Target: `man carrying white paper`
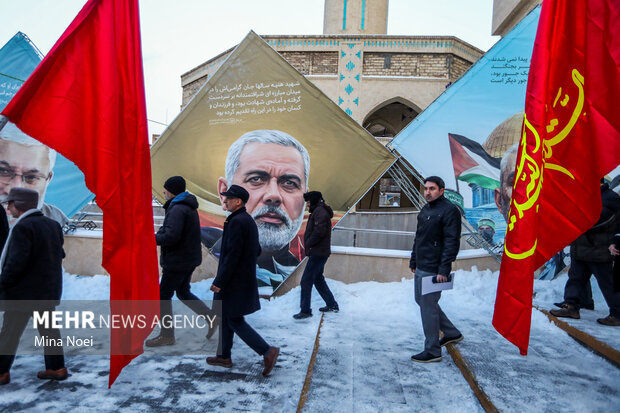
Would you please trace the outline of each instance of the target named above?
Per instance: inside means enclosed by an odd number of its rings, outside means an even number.
[[[441,177],[431,176],[424,180],[424,196],[428,203],[423,207],[418,216],[416,233],[409,266],[415,277],[415,301],[420,306],[420,310],[425,339],[424,351],[410,357],[414,362],[441,362],[441,346],[460,341],[464,338],[459,330],[454,326],[443,312],[438,303],[441,296],[441,291],[426,294],[422,295],[422,287],[423,279],[427,277],[436,277],[437,282],[447,282],[451,269],[451,264],[455,260],[459,250],[461,230],[461,217],[459,209],[444,196],[445,184]],[[444,335],[439,341],[439,334],[440,328]]]

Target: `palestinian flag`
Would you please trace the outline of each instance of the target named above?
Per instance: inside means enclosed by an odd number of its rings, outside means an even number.
[[[500,186],[500,163],[501,159],[490,156],[479,143],[460,135],[448,133],[449,137],[450,148],[455,176],[458,180],[479,185],[480,187],[487,188],[492,190]]]

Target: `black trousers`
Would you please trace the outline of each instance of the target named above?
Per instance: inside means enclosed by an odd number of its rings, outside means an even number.
[[[233,338],[235,333],[253,350],[260,355],[266,354],[270,347],[265,341],[245,320],[243,316],[238,317],[223,317],[220,329],[220,341],[218,351],[218,357],[231,358],[231,352],[233,345]]]
[[[320,295],[323,299],[328,307],[336,307],[337,305],[333,295],[326,282],[323,273],[325,265],[328,259],[326,256],[309,256],[305,269],[300,282],[301,290],[300,307],[302,313],[311,313],[311,301],[312,287],[315,286]]]
[[[4,318],[0,335],[0,374],[8,372],[13,364],[20,339],[32,315],[32,312],[18,312],[8,311],[4,313]],[[64,360],[64,355],[62,346],[44,346],[45,369],[56,370],[65,367]],[[39,325],[38,330],[41,337],[47,338],[50,340],[44,340],[44,343],[56,343],[62,339],[59,329],[49,328]],[[51,319],[51,313],[48,319]]]
[[[172,315],[172,304],[171,300],[175,292],[179,300],[197,314],[207,317],[212,313],[208,306],[191,292],[190,280],[195,267],[186,270],[174,271],[163,269],[162,277],[160,285],[160,314],[162,321],[166,315],[166,319],[171,319]],[[165,327],[163,322],[161,334],[167,337],[174,337],[174,326]]]
[[[612,262],[591,262],[573,259],[571,262],[571,267],[569,271],[569,277],[565,289],[565,299],[566,301],[579,307],[581,306],[581,298],[586,285],[589,281],[592,274],[595,276],[606,302],[609,307],[611,316],[620,317],[620,292],[615,292],[613,285],[613,273]]]

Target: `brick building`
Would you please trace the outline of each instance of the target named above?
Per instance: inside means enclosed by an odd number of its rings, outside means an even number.
[[[324,29],[323,35],[309,36],[283,35],[279,36],[263,36],[264,40],[354,119],[384,144],[388,142],[482,56],[483,51],[455,37],[449,36],[387,36],[388,0],[325,0]],[[230,53],[230,49],[210,59],[181,76],[183,92],[182,106],[186,105],[191,98],[216,71]],[[386,174],[358,205],[357,209],[373,209],[384,207],[410,208],[413,204],[404,196],[391,197],[389,204],[380,195],[383,187],[391,187],[391,193],[398,194],[398,184]]]

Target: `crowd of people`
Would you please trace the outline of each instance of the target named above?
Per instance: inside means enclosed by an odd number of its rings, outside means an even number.
[[[221,304],[216,312],[191,292],[190,278],[202,259],[201,233],[197,198],[187,191],[185,178],[173,175],[163,184],[165,220],[155,235],[156,242],[161,248],[160,314],[171,316],[173,294],[197,314],[218,321],[210,324],[206,339],[210,339],[219,330],[217,353],[205,359],[207,364],[227,368],[234,366],[231,353],[235,334],[264,360],[263,376],[269,376],[276,363],[281,349],[270,344],[248,324],[244,317],[260,309],[257,275],[258,262],[262,249],[257,221],[246,209],[252,195],[241,184],[220,185],[221,204],[227,215],[219,243],[219,261],[216,275],[211,286],[214,302]],[[3,201],[15,221],[9,229],[5,208],[0,206],[0,300],[29,301],[33,307],[5,308],[0,337],[0,386],[10,382],[10,371],[19,342],[33,311],[52,311],[59,304],[62,293],[63,232],[60,223],[42,214],[39,192],[31,188],[13,187]],[[424,197],[428,203],[420,210],[409,266],[415,278],[415,301],[420,306],[421,323],[425,338],[423,350],[411,357],[412,361],[425,363],[442,361],[442,347],[463,340],[463,335],[448,318],[439,305],[442,288],[428,288],[429,279],[435,284],[450,283],[451,269],[459,251],[461,234],[461,211],[444,196],[445,184],[441,177],[431,176],[424,180]],[[550,312],[558,317],[580,318],[579,310],[593,304],[588,287],[591,274],[596,277],[611,313],[597,322],[609,326],[620,326],[620,296],[618,282],[614,283],[614,259],[620,257],[620,247],[612,238],[620,239],[620,197],[601,180],[602,212],[598,222],[571,245],[572,262],[561,308]],[[338,312],[340,308],[322,273],[330,255],[332,210],[319,191],[303,192],[303,198],[310,213],[304,234],[304,245],[307,261],[301,280],[300,311],[293,316],[297,320],[312,317],[311,296],[313,285],[325,302],[320,312]],[[69,376],[62,348],[44,346],[45,369],[37,374],[41,380],[64,380]],[[162,326],[157,336],[144,342],[149,347],[175,345],[175,328]],[[55,339],[61,338],[60,329],[39,325],[39,335]]]

